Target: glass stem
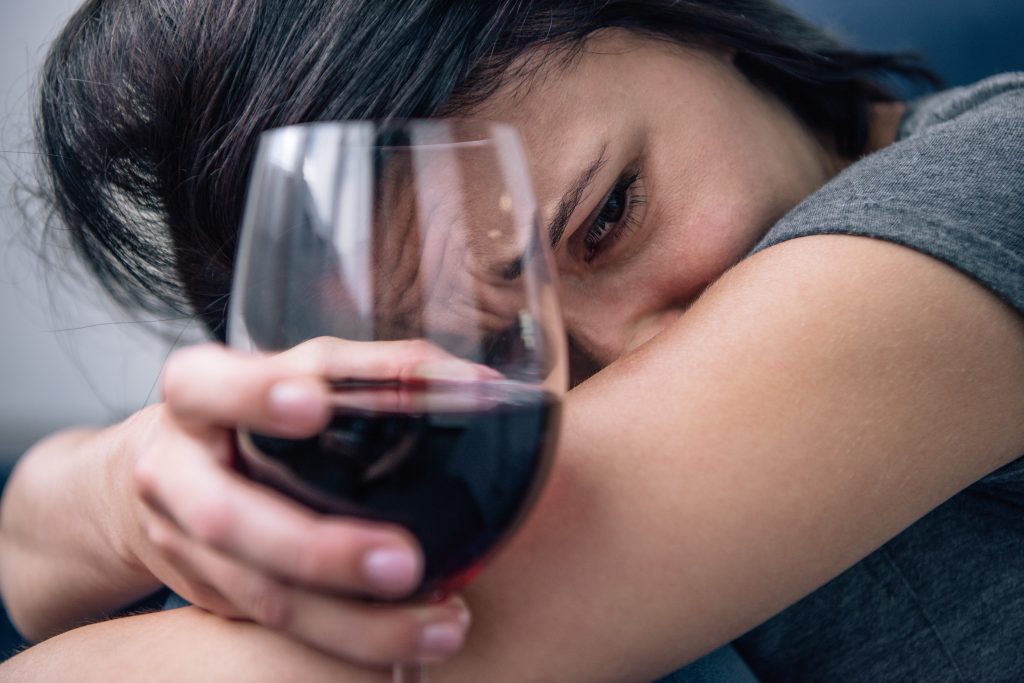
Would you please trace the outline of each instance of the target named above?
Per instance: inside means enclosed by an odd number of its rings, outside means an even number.
[[[428,683],[426,667],[418,664],[395,664],[393,668],[393,683]]]

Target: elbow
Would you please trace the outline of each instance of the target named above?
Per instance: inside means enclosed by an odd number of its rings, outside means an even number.
[[[36,642],[42,638],[41,625],[34,623],[30,617],[33,611],[28,600],[24,600],[25,592],[16,588],[16,564],[18,551],[4,526],[0,516],[0,599],[11,623],[22,637],[29,641]]]
[[[12,538],[10,533],[0,523],[0,596],[8,618],[11,623],[24,640],[34,643],[40,642],[64,630],[64,625],[59,625],[47,619],[48,610],[46,601],[40,599],[39,586],[33,582],[32,561],[25,557],[24,549]]]
[[[25,454],[14,467],[0,500],[0,597],[9,619],[20,634],[28,641],[38,642],[58,632],[53,625],[46,623],[47,601],[39,578],[45,574],[38,570],[52,559],[39,552],[38,539],[46,537],[33,521],[33,505],[38,499],[38,491],[46,489],[47,464],[42,456],[55,437],[49,437]]]
[[[30,610],[26,609],[27,605],[12,596],[5,585],[0,584],[7,616],[12,625],[24,640],[35,643],[45,639],[44,631],[41,624],[34,623],[30,616]]]
[[[0,599],[10,621],[21,636],[28,641],[37,642],[45,637],[43,633],[43,625],[31,617],[38,611],[32,608],[31,592],[23,588],[20,581],[22,553],[5,523],[5,515],[0,515]]]

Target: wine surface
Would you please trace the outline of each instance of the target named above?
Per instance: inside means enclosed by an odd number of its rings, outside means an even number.
[[[307,440],[292,440],[240,433],[240,466],[247,475],[322,513],[349,515],[401,524],[415,534],[425,553],[425,577],[418,594],[457,589],[472,577],[482,560],[510,533],[531,505],[547,473],[557,437],[560,407],[556,398],[539,388],[510,382],[494,382],[411,385],[388,383],[345,383],[335,387],[333,420],[321,434]]]

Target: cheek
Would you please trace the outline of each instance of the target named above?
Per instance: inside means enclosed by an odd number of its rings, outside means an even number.
[[[579,346],[602,365],[606,365],[617,358],[625,347],[637,317],[646,306],[645,298],[651,292],[642,279],[630,278],[625,273],[615,277],[594,276],[585,281],[573,280],[563,283],[561,296],[566,328]]]
[[[737,198],[732,201],[724,200],[695,215],[687,233],[686,242],[687,260],[692,276],[704,284],[716,279],[745,256],[777,218],[774,212],[748,198]]]
[[[642,252],[628,265],[632,277],[640,277],[660,301],[685,307],[711,282],[715,280],[747,253],[761,233],[760,226],[765,221],[760,216],[757,204],[749,198],[707,194],[699,197],[689,197],[665,202],[647,217],[651,221]]]
[[[649,227],[646,251],[649,277],[655,279],[659,288],[673,290],[675,298],[688,300],[742,258],[782,214],[770,178],[765,178],[750,161],[729,163],[728,154],[724,151],[719,156],[704,160],[695,168],[674,168],[670,165],[653,168],[648,216]]]
[[[745,168],[738,165],[708,167],[700,182],[693,183],[691,191],[675,196],[669,195],[663,209],[654,218],[658,221],[657,242],[652,248],[660,262],[652,271],[669,274],[675,279],[674,286],[679,296],[689,299],[742,259],[785,212],[787,203],[782,201],[769,179],[759,175],[748,164]]]
[[[589,272],[564,276],[562,282],[562,303],[568,330],[585,350],[603,364],[607,364],[655,334],[676,318],[704,289],[744,256],[775,220],[767,192],[740,191],[749,185],[735,178],[717,184],[714,192],[708,184],[698,196],[680,194],[674,197],[663,194],[649,205],[650,212],[644,218],[644,225],[632,239],[638,240],[625,257]]]

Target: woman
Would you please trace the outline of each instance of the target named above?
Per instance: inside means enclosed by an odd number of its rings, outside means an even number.
[[[414,585],[422,562],[406,534],[384,526],[319,518],[239,479],[228,469],[234,424],[285,434],[312,434],[326,420],[324,376],[371,365],[387,376],[425,360],[419,346],[378,347],[325,364],[329,349],[315,344],[269,359],[240,358],[215,344],[178,353],[164,371],[164,402],[106,430],[63,433],[39,444],[20,464],[3,502],[2,591],[15,621],[34,640],[64,632],[8,662],[5,672],[30,678],[214,680],[385,680],[377,666],[398,659],[437,661],[433,676],[440,681],[651,681],[737,637],[738,651],[763,680],[1018,680],[1024,673],[1018,579],[1024,566],[1019,508],[1024,495],[1024,210],[1019,190],[1024,174],[1024,77],[1011,75],[904,105],[877,84],[884,75],[925,76],[913,61],[850,52],[772,2],[494,2],[452,6],[431,2],[91,2],[74,17],[50,54],[40,127],[57,205],[77,247],[110,290],[125,304],[195,314],[221,340],[236,228],[254,141],[263,129],[305,120],[458,114],[510,121],[522,130],[546,222],[550,221],[579,385],[566,399],[564,432],[552,481],[525,529],[466,594],[441,604],[371,608],[344,595],[402,596]],[[78,626],[122,610],[164,584],[197,606]]]

